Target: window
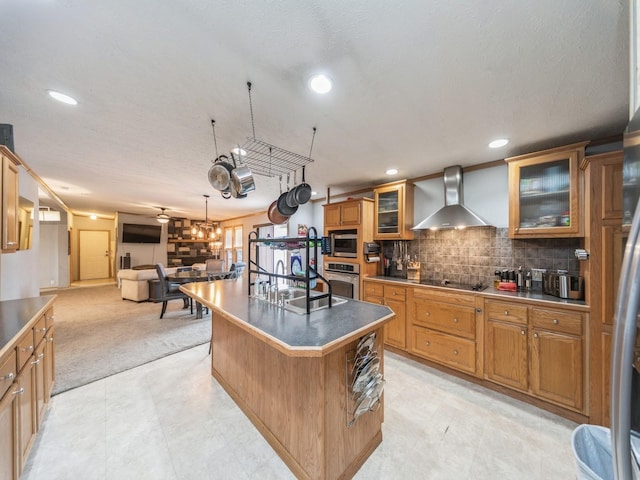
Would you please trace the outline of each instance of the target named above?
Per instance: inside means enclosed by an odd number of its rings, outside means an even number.
[[[234,226],[232,227],[226,227],[224,231],[224,252],[225,265],[227,269],[234,263],[239,262],[243,260],[243,226]]]

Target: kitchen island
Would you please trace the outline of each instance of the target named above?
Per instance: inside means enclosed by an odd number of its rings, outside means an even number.
[[[353,301],[316,311],[308,315],[300,315],[263,301],[248,297],[246,283],[239,280],[188,284],[179,288],[197,301],[210,308],[212,312],[212,374],[229,394],[297,477],[309,479],[351,478],[382,440],[383,398],[373,409],[354,419],[355,399],[351,391],[352,375],[358,341],[374,331],[375,341],[372,347],[380,360],[380,373],[383,372],[383,340],[382,327],[396,316],[388,307]]]

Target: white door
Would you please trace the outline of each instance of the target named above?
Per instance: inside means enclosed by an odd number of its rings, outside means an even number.
[[[79,256],[80,280],[105,279],[110,277],[109,264],[110,254],[109,249],[110,235],[110,231],[99,231],[81,230],[79,233]]]

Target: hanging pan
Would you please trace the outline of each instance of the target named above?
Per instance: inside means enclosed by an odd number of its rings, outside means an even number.
[[[294,188],[294,192],[295,200],[298,205],[302,205],[306,203],[310,200],[312,194],[312,190],[310,185],[306,183],[305,178],[305,168],[303,165],[302,170],[302,183],[298,185]]]
[[[288,222],[289,217],[280,213],[278,209],[278,200],[274,200],[270,205],[268,211],[268,217],[271,223],[279,225]],[[281,183],[282,177],[280,177],[280,195],[282,195],[282,185]]]
[[[297,211],[298,207],[290,207],[286,202],[287,192],[280,195],[277,201],[277,208],[280,214],[287,216],[291,216]],[[289,174],[287,174],[287,188],[289,188]]]
[[[221,192],[229,189],[231,178],[231,173],[233,169],[232,165],[227,162],[228,157],[225,155],[221,155],[215,160],[208,173],[208,178],[209,182],[213,188]]]

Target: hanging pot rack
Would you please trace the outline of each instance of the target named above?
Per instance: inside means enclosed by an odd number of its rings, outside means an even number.
[[[253,137],[247,137],[247,141],[240,147],[246,152],[241,159],[247,164],[253,173],[270,177],[275,177],[288,174],[301,168],[314,161],[311,157],[313,143],[317,129],[313,126],[313,134],[309,154],[307,157],[278,147],[263,141],[256,138],[251,95],[251,82],[247,82],[252,129]]]

